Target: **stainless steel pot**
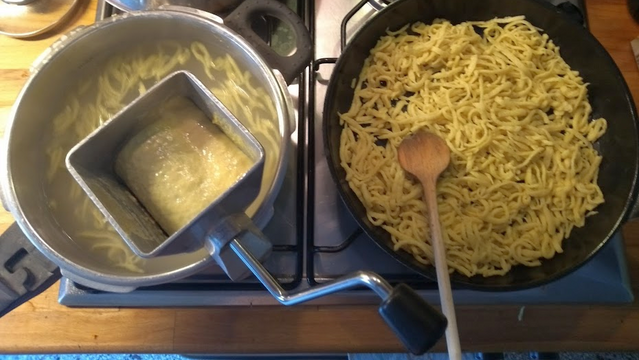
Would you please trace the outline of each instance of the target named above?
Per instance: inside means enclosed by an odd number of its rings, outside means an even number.
[[[290,125],[293,120],[293,108],[288,98],[285,80],[293,80],[311,59],[311,44],[308,32],[297,15],[276,1],[246,1],[223,21],[208,13],[186,8],[173,8],[157,11],[130,13],[108,19],[70,33],[45,51],[33,66],[32,75],[20,94],[9,117],[5,137],[1,178],[3,205],[13,215],[24,234],[35,247],[60,268],[63,275],[81,284],[106,291],[123,292],[139,287],[169,282],[194,274],[210,264],[211,258],[204,246],[190,252],[159,257],[145,261],[140,273],[113,266],[90,255],[70,237],[60,223],[58,216],[47,205],[47,194],[43,189],[45,144],[51,135],[50,121],[64,102],[66,89],[85,77],[94,75],[108,57],[154,40],[199,41],[209,49],[212,57],[229,54],[243,71],[248,71],[254,80],[254,86],[262,88],[269,95],[277,115],[270,120],[277,131],[277,138],[270,141],[261,141],[268,155],[266,167],[272,167],[273,171],[264,174],[260,195],[247,211],[256,224],[266,224],[272,213],[272,204],[282,182],[289,142]],[[288,21],[297,34],[297,52],[289,57],[282,57],[269,48],[250,28],[250,19],[256,12],[268,14]],[[236,114],[239,120],[255,134],[258,126],[241,114]],[[208,87],[203,69],[190,68]],[[7,241],[0,238],[0,244]]]

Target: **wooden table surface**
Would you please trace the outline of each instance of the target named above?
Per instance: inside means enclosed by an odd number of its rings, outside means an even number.
[[[138,309],[123,308],[89,309],[71,309],[57,304],[58,285],[51,288],[0,319],[0,353],[15,352],[137,352],[186,353],[343,352],[402,352],[403,348],[379,317],[374,306],[265,307]],[[619,306],[527,306],[522,320],[518,319],[520,306],[460,306],[457,312],[462,347],[466,351],[622,351],[639,350],[639,300],[632,304]],[[4,122],[21,87],[29,75],[28,69],[33,60],[61,34],[78,25],[93,23],[97,0],[88,0],[69,24],[60,28],[54,36],[36,40],[17,40],[0,36],[0,130],[4,128]],[[639,34],[639,26],[630,19],[624,0],[587,0],[591,30],[611,54],[623,73],[635,98],[639,100],[639,72],[631,52],[630,41]],[[639,288],[639,222],[632,221],[624,226],[629,268],[635,293]],[[12,216],[0,210],[0,230],[4,230],[12,221]],[[436,349],[442,352],[445,343],[440,342]]]

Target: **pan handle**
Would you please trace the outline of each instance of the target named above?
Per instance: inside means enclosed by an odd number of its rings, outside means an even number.
[[[294,305],[315,299],[344,290],[365,286],[372,290],[383,299],[379,312],[388,325],[411,353],[421,355],[433,346],[444,334],[447,324],[446,318],[438,311],[427,303],[408,286],[401,284],[394,288],[387,282],[374,272],[360,271],[326,283],[295,293],[287,293],[278,282],[251,253],[242,243],[235,239],[231,241],[228,245],[250,270],[253,274],[278,301],[284,305]]]
[[[0,318],[18,306],[26,302],[51,286],[61,277],[58,267],[40,253],[22,231],[17,224],[13,223],[0,237]]]

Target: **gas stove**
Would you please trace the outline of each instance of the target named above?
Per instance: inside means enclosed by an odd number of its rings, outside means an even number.
[[[297,105],[297,129],[291,138],[296,146],[290,155],[285,182],[275,203],[275,215],[263,232],[274,241],[273,254],[265,265],[289,291],[301,290],[358,270],[375,271],[394,284],[403,282],[413,287],[430,303],[439,303],[436,283],[417,274],[394,260],[365,235],[340,199],[336,188],[329,173],[323,150],[322,135],[322,106],[335,59],[340,55],[341,47],[358,28],[388,1],[381,0],[359,1],[355,0],[335,1],[328,0],[306,1],[287,1],[305,21],[312,33],[315,46],[314,63],[288,88]],[[63,277],[58,298],[61,304],[69,306],[94,307],[129,306],[137,307],[274,305],[278,303],[254,278],[238,282],[231,282],[218,267],[213,266],[198,274],[173,283],[141,288],[129,293],[110,293],[83,287]],[[523,304],[556,303],[621,303],[633,301],[633,295],[630,287],[621,233],[616,235],[604,249],[587,264],[575,272],[555,282],[532,289],[509,292],[482,292],[460,289],[453,289],[456,304]],[[330,304],[372,304],[380,301],[371,291],[362,289],[349,291],[312,301],[309,305]],[[570,13],[577,22],[586,19],[583,0],[551,0],[553,4]],[[97,20],[118,12],[102,0],[98,7]],[[264,26],[264,38],[268,39],[273,26]],[[342,42],[341,27],[344,22],[345,37]]]

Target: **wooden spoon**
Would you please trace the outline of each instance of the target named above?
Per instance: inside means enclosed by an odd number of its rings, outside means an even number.
[[[399,164],[407,171],[419,179],[422,184],[424,196],[427,207],[429,224],[431,235],[431,242],[434,254],[440,298],[443,313],[449,322],[446,332],[446,339],[449,357],[451,359],[461,359],[461,351],[447,263],[445,245],[442,238],[436,198],[436,183],[439,176],[446,168],[450,161],[450,151],[444,140],[432,133],[421,130],[415,134],[404,139],[398,149]]]

